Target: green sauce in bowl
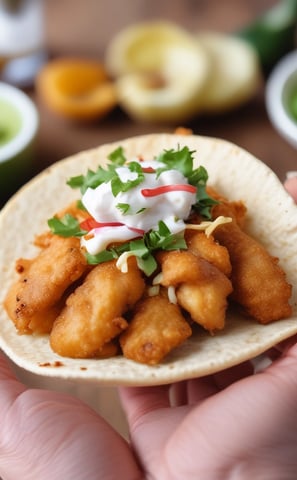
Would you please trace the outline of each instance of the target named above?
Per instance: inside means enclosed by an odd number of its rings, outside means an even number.
[[[22,125],[22,119],[20,113],[16,107],[11,103],[4,99],[0,98],[0,148],[8,143],[20,132]]]
[[[289,112],[293,119],[297,122],[297,83],[294,88],[292,90],[289,95],[288,102],[288,108]]]

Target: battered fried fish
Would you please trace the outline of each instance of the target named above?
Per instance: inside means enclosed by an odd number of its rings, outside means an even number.
[[[228,305],[227,298],[232,291],[232,284],[225,274],[220,271],[217,267],[201,257],[188,250],[186,251],[179,251],[165,252],[159,255],[162,270],[161,285],[168,287],[172,285],[177,287],[176,293],[178,304],[188,312],[193,320],[211,332],[223,328],[225,324],[225,320],[226,310]]]
[[[50,343],[53,350],[60,355],[75,358],[87,358],[97,356],[104,345],[127,328],[128,324],[123,314],[137,302],[143,294],[145,286],[144,280],[134,258],[130,258],[128,272],[123,274],[116,266],[115,261],[107,262],[98,265],[92,269],[83,282],[68,298],[65,307],[55,322],[50,337]]]
[[[232,291],[232,284],[228,277],[213,265],[201,258],[200,257],[201,270],[205,277],[195,282],[184,282],[176,289],[176,293],[178,304],[188,312],[193,320],[211,333],[224,328],[225,324],[225,320],[228,303],[228,297]]]
[[[172,303],[165,297],[157,295],[158,296],[148,297],[142,300],[138,303],[132,319],[127,330],[120,336],[120,344],[125,357],[146,364],[153,365],[158,363],[173,349],[185,341],[192,333],[191,328],[183,316],[178,306]]]
[[[215,266],[223,273],[228,276],[230,276],[232,268],[229,254],[227,248],[221,245],[216,241],[212,235],[206,236],[204,232],[197,232],[194,230],[187,229],[185,235],[186,241],[190,252],[192,252],[202,257],[209,262]]]
[[[232,271],[231,278],[233,286],[232,298],[243,307],[247,314],[255,318],[261,323],[265,324],[277,320],[288,317],[292,314],[292,309],[289,303],[292,291],[292,287],[286,280],[285,274],[278,264],[278,258],[271,256],[266,249],[242,230],[237,222],[233,210],[229,206],[227,202],[223,201],[214,207],[213,212],[214,219],[220,215],[224,215],[233,217],[233,221],[227,225],[220,225],[214,232],[214,237],[223,245],[228,249],[232,266]]]
[[[4,306],[15,325],[19,333],[45,332],[49,331],[55,317],[58,313],[60,308],[59,303],[64,293],[71,284],[81,277],[87,268],[86,259],[80,248],[80,242],[77,237],[63,238],[53,235],[48,245],[32,260],[19,259],[16,264],[16,270],[20,275],[17,281],[9,290],[4,302]]]

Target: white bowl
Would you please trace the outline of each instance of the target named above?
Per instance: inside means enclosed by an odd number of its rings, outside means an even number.
[[[267,81],[266,88],[266,106],[268,115],[272,123],[281,136],[287,140],[293,147],[297,148],[297,120],[292,117],[289,110],[289,106],[290,96],[293,90],[297,91],[297,50],[294,50],[280,60],[271,73]]]
[[[2,145],[0,143],[0,194],[13,191],[26,179],[25,176],[31,167],[34,156],[34,146],[39,124],[39,118],[37,109],[31,99],[22,91],[6,83],[0,82],[0,101],[12,107],[18,114],[20,125],[15,135]],[[2,121],[1,128],[5,127],[5,115]]]

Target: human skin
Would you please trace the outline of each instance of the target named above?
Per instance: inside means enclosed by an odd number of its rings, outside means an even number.
[[[39,389],[28,389],[16,379],[4,355],[0,355],[0,408],[1,412],[0,433],[0,477],[4,480],[53,480],[80,480],[84,479],[93,480],[97,479],[116,480],[120,478],[124,480],[139,480],[142,476],[127,443],[94,411],[78,399],[67,394]]]
[[[252,478],[264,480],[296,480],[297,467],[297,346],[296,344],[264,371],[252,376],[253,368],[249,362],[212,376],[188,381],[174,387],[177,392],[176,408],[170,407],[168,392],[168,387],[122,389],[121,394],[124,406],[128,417],[132,443],[142,463],[146,479],[178,480],[182,479],[193,480],[198,478],[210,480],[247,480]]]

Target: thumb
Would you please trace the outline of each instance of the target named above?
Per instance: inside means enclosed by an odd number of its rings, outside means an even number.
[[[120,398],[127,417],[130,428],[137,424],[140,419],[147,414],[159,409],[168,407],[170,406],[169,393],[170,385],[162,385],[164,386],[148,387],[120,387],[119,390]]]
[[[38,389],[28,389],[18,381],[13,373],[5,356],[0,354],[0,409],[1,413],[0,434],[0,476],[8,480],[18,478],[35,480],[61,479],[65,480],[86,478],[90,480],[101,478],[113,480],[120,478],[125,479],[140,479],[140,472],[128,444],[94,411],[78,399],[69,395],[57,392]],[[116,450],[117,462],[112,461],[113,454]]]

